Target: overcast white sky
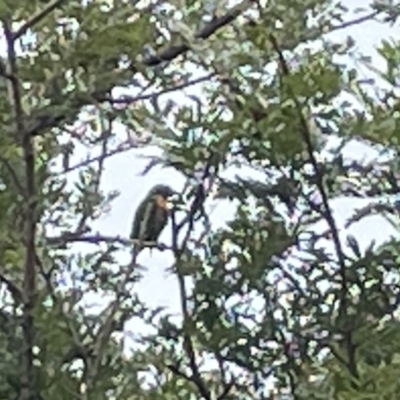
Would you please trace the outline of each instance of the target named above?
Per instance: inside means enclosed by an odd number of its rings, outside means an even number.
[[[134,211],[146,192],[156,183],[168,183],[175,188],[179,189],[183,186],[184,180],[179,174],[170,169],[154,169],[145,177],[138,175],[147,164],[146,160],[136,157],[144,154],[155,153],[155,148],[135,150],[115,156],[106,163],[103,185],[104,190],[118,190],[121,194],[114,203],[111,212],[106,216],[100,219],[96,225],[96,230],[106,235],[116,235],[129,236]],[[165,273],[165,269],[171,266],[173,262],[172,256],[167,252],[154,251],[150,257],[148,251],[143,251],[139,258],[139,262],[145,265],[148,269],[143,280],[138,287],[139,296],[153,307],[161,306],[167,306],[174,312],[179,313],[179,296],[176,278]],[[376,68],[384,68],[383,60],[377,55],[374,49],[382,39],[399,36],[400,32],[399,26],[393,28],[373,22],[369,22],[334,33],[334,37],[344,40],[347,35],[351,35],[356,41],[358,47],[364,54],[372,57]],[[367,245],[372,239],[382,240],[394,231],[387,222],[378,217],[372,217],[353,227],[352,232],[363,245]],[[335,213],[339,226],[343,224],[357,204],[353,201],[337,201],[334,206]],[[213,214],[213,222],[219,225],[224,223],[233,213],[234,208],[225,202],[217,207]],[[343,3],[351,9],[365,7],[368,2],[364,0],[347,0]],[[362,154],[365,150],[364,146],[356,145],[349,149],[349,154]],[[160,241],[168,242],[169,233],[166,229]],[[174,92],[173,99],[178,102],[179,94]],[[195,93],[197,89],[193,88],[186,93]]]

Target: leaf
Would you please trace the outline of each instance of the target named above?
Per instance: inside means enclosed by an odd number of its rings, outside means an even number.
[[[347,235],[346,241],[347,239],[347,244],[350,248],[353,253],[356,257],[361,258],[362,256],[358,243],[355,237],[351,235]]]

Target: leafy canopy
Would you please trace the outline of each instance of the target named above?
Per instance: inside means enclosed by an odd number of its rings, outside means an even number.
[[[357,25],[373,30],[388,24],[398,26],[399,5],[394,2],[366,4],[354,14],[342,3],[323,0],[261,2],[248,0],[242,2],[87,0],[4,0],[0,2],[1,37],[0,68],[0,250],[0,397],[10,399],[207,399],[395,399],[399,391],[397,365],[399,361],[398,282],[399,238],[388,231],[382,243],[363,243],[347,232],[358,225],[374,231],[371,214],[388,220],[397,234],[398,222],[400,102],[398,97],[400,41],[388,37],[377,49],[386,66],[380,71],[359,51],[353,37],[338,41],[332,33]],[[95,230],[97,220],[113,208],[120,193],[105,191],[104,171],[109,161],[128,151],[140,152],[155,144],[163,154],[151,159],[145,173],[150,180],[153,166],[174,169],[187,183],[173,215],[166,251],[175,259],[169,270],[179,283],[180,314],[147,305],[136,293],[146,271],[125,264],[124,255],[132,246],[125,231],[117,237]],[[216,227],[211,212],[213,204],[232,201],[237,208],[224,227]],[[335,210],[340,201],[357,207],[343,227]],[[369,160],[354,155],[351,149],[369,149]],[[127,190],[139,192],[130,166],[126,169],[132,180]],[[366,80],[356,64],[368,69],[372,80]],[[93,299],[101,299],[102,306],[93,310]],[[122,340],[124,328],[134,334]]]

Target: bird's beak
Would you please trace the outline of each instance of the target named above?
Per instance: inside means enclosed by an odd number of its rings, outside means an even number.
[[[175,206],[178,201],[179,203],[180,195],[180,194],[174,191],[166,198],[164,198],[164,205],[165,209],[170,210],[172,210]]]
[[[170,210],[175,205],[182,203],[182,198],[181,193],[176,192],[174,191],[168,198],[167,202],[168,202]]]

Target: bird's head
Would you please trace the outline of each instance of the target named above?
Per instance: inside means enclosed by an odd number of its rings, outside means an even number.
[[[176,194],[177,194],[172,188],[167,185],[158,184],[151,191],[151,196],[156,199],[157,204],[161,207],[166,209],[167,208],[167,202],[169,198]]]
[[[151,189],[152,196],[153,195],[158,195],[163,197],[166,199],[167,199],[177,193],[172,189],[172,188],[167,185],[160,184],[155,186]]]

